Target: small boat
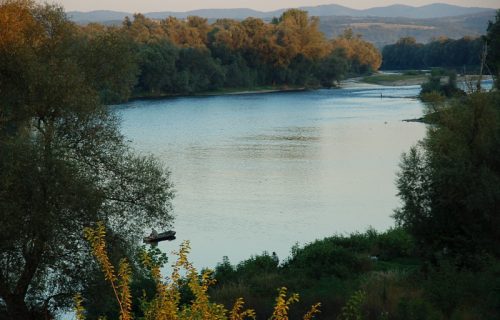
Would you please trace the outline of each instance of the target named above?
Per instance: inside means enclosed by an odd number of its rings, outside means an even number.
[[[146,237],[143,238],[143,242],[147,244],[157,245],[159,243],[157,242],[166,241],[171,241],[176,239],[175,235],[176,233],[177,232],[171,230],[160,233],[153,229],[150,235]]]

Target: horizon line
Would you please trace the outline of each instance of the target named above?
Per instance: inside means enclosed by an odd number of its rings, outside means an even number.
[[[76,12],[89,13],[93,12],[106,11],[128,13],[160,13],[165,12],[180,13],[184,13],[196,11],[207,10],[249,10],[261,13],[269,13],[277,11],[291,9],[314,8],[329,6],[333,6],[332,5],[345,8],[356,11],[362,11],[380,8],[384,8],[396,6],[402,6],[409,7],[417,9],[434,5],[444,5],[463,8],[476,8],[490,10],[499,10],[500,8],[487,7],[475,6],[465,6],[450,4],[442,2],[435,2],[427,5],[415,6],[398,3],[385,6],[378,6],[370,7],[363,9],[357,9],[350,7],[342,5],[331,3],[333,4],[322,4],[314,6],[307,6],[285,7],[267,11],[265,10],[260,10],[247,7],[238,7],[216,8],[201,8],[182,11],[169,10],[159,11],[149,11],[145,12],[137,11],[127,11],[108,9],[99,9],[86,11],[80,10],[65,10],[65,12]]]

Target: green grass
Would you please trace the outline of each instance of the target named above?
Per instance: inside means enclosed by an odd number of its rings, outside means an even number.
[[[411,272],[417,271],[421,265],[420,259],[412,258],[398,258],[389,261],[385,261],[381,260],[376,262],[374,265],[374,270],[379,271],[401,270]]]

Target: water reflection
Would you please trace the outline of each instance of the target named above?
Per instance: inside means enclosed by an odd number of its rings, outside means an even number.
[[[177,193],[174,203],[177,218],[175,225],[179,240],[188,239],[192,242],[194,263],[198,266],[214,266],[226,254],[234,263],[264,250],[276,251],[280,257],[285,257],[295,242],[303,243],[337,233],[363,230],[370,225],[382,230],[393,224],[390,215],[398,203],[394,181],[400,154],[425,135],[425,126],[417,123],[405,123],[400,120],[421,117],[422,105],[414,97],[418,94],[419,86],[399,87],[367,87],[292,93],[196,98],[183,98],[159,101],[136,101],[120,107],[118,111],[123,119],[123,132],[140,152],[155,154],[164,160],[171,170]],[[170,251],[177,243],[163,244],[165,250]]]

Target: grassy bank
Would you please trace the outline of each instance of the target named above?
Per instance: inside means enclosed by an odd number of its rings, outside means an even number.
[[[335,236],[316,241],[301,247],[293,247],[291,256],[281,261],[272,254],[264,253],[232,266],[227,258],[217,266],[215,274],[217,285],[209,292],[213,300],[229,307],[236,298],[243,297],[247,305],[255,309],[259,318],[268,317],[272,311],[273,303],[277,288],[285,286],[292,292],[300,292],[300,301],[291,311],[291,319],[297,319],[314,303],[321,302],[321,313],[317,319],[338,319],[343,307],[362,297],[356,308],[364,319],[492,319],[500,315],[497,310],[500,301],[493,294],[500,284],[497,275],[499,268],[498,262],[493,263],[484,271],[477,273],[470,271],[462,271],[448,265],[444,260],[434,266],[423,264],[418,256],[414,240],[402,229],[392,229],[381,234],[373,230],[348,236]]]
[[[376,74],[364,77],[361,80],[361,82],[372,84],[391,86],[419,85],[423,83],[427,80],[427,76],[423,73],[414,72],[416,73],[391,74]]]

